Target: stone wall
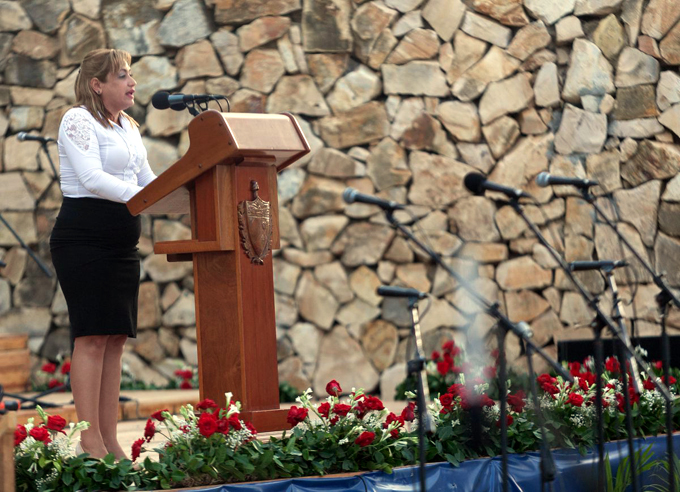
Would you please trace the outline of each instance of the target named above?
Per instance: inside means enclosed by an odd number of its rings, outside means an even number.
[[[274,258],[280,376],[302,390],[310,385],[320,392],[328,379],[337,378],[345,388],[383,389],[390,398],[393,385],[402,379],[410,319],[403,302],[375,295],[379,284],[407,285],[434,295],[422,322],[427,352],[449,337],[461,337],[469,327],[481,335],[492,325],[453,281],[390,227],[377,207],[342,202],[345,187],[409,204],[408,213],[398,213],[485,296],[501,304],[512,320],[530,322],[540,343],[569,338],[590,338],[588,308],[514,211],[490,197],[471,196],[461,184],[466,173],[483,172],[493,181],[529,191],[539,202],[526,211],[569,260],[629,258],[587,205],[568,187],[538,188],[533,180],[540,171],[599,179],[599,200],[634,246],[680,287],[680,153],[674,143],[680,132],[680,23],[680,3],[675,0],[111,0],[0,0],[0,144],[2,148],[0,212],[48,264],[48,238],[61,198],[37,143],[17,141],[19,131],[55,137],[61,115],[72,105],[76,63],[91,49],[108,46],[130,50],[138,86],[133,116],[140,122],[152,167],[159,173],[187,151],[188,112],[157,111],[148,103],[155,90],[227,94],[234,112],[295,112],[314,151],[280,175],[279,190],[282,248]],[[193,282],[190,263],[170,263],[152,253],[152,241],[189,238],[187,217],[145,217],[140,250],[143,260],[138,339],[130,344],[125,361],[147,382],[163,383],[179,358],[196,364]],[[0,254],[9,265],[0,272],[0,332],[30,332],[33,352],[50,358],[68,349],[68,318],[63,296],[54,280],[47,279],[4,227],[0,226]],[[616,273],[640,335],[659,333],[650,277],[639,265]],[[592,292],[603,293],[605,283],[596,272],[578,274]],[[509,355],[515,364],[522,363],[517,342],[509,339]],[[671,322],[680,327],[680,317],[673,313]]]

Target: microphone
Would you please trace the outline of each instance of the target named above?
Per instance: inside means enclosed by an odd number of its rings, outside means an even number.
[[[35,135],[31,135],[25,132],[20,132],[16,135],[19,141],[36,141],[44,144],[56,141],[55,139],[48,137],[44,137]]]
[[[485,190],[500,192],[511,198],[530,197],[530,195],[519,189],[512,188],[495,183],[487,180],[485,176],[479,173],[468,173],[464,179],[464,186],[475,195],[483,195]]]
[[[597,261],[578,261],[570,262],[568,266],[571,271],[596,270],[598,269],[606,271],[610,271],[616,268],[628,266],[627,262],[623,260],[599,260]]]
[[[541,172],[535,179],[536,184],[541,187],[546,187],[552,185],[571,185],[580,188],[587,189],[587,188],[599,185],[599,181],[581,178],[553,176],[546,172]]]
[[[218,96],[207,94],[194,95],[174,94],[170,94],[165,91],[159,91],[154,94],[151,101],[154,108],[161,110],[169,108],[178,111],[186,110],[186,104],[195,102],[200,103],[216,99]]]
[[[404,297],[422,299],[426,298],[427,294],[412,288],[401,287],[395,286],[381,286],[377,288],[377,294],[384,297]]]
[[[363,194],[350,187],[343,192],[343,198],[346,203],[350,204],[356,202],[379,206],[383,209],[388,211],[404,209],[405,205],[392,201],[379,198],[374,196]]]

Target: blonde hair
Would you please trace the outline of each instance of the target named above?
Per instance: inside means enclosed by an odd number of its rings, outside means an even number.
[[[105,107],[101,98],[91,87],[90,82],[94,77],[102,82],[106,81],[108,76],[118,72],[123,66],[131,64],[131,55],[126,51],[115,49],[98,49],[89,52],[82,61],[75,83],[76,107],[84,106],[93,116],[97,121],[105,127],[113,127],[109,118],[112,116]],[[140,126],[133,118],[123,112],[121,114],[136,126]]]

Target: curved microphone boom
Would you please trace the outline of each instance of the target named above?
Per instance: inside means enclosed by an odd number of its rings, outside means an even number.
[[[502,193],[511,198],[516,199],[523,197],[531,198],[530,195],[519,189],[512,188],[489,181],[483,174],[477,173],[468,173],[464,179],[464,185],[469,191],[476,195],[483,195],[485,191],[493,191]]]
[[[541,172],[535,179],[536,184],[541,187],[546,187],[552,185],[569,185],[585,189],[599,185],[599,182],[595,180],[591,180],[583,178],[554,176],[546,172]]]
[[[44,137],[35,135],[31,135],[25,132],[19,132],[17,135],[17,139],[20,141],[36,141],[44,144],[57,141],[55,139],[48,137]]]
[[[369,204],[378,206],[385,210],[391,211],[394,210],[405,209],[405,205],[392,201],[379,198],[374,196],[363,194],[350,187],[343,192],[343,198],[346,203],[350,204],[355,202]]]

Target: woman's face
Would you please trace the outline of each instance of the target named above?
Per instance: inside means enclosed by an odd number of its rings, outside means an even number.
[[[95,91],[98,91],[104,105],[113,117],[117,117],[119,112],[127,109],[134,104],[134,97],[136,82],[132,76],[129,65],[125,64],[120,70],[109,74],[104,82],[93,79],[99,83],[95,85]]]

